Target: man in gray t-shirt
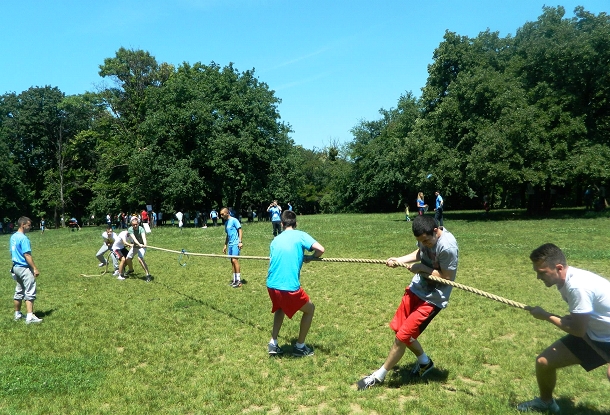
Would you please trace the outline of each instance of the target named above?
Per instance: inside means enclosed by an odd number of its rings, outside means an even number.
[[[387,372],[397,364],[404,354],[407,348],[416,356],[417,360],[412,371],[413,376],[422,377],[435,367],[433,361],[428,357],[417,339],[436,315],[447,306],[451,290],[450,286],[425,279],[430,275],[453,281],[456,276],[458,261],[458,245],[453,235],[445,229],[438,226],[433,218],[429,216],[419,216],[414,219],[412,227],[413,233],[417,241],[417,249],[411,253],[400,257],[392,257],[387,260],[386,265],[391,267],[404,266],[415,274],[390,324],[396,334],[394,343],[385,362],[378,370],[358,381],[357,386],[360,391],[383,383]]]

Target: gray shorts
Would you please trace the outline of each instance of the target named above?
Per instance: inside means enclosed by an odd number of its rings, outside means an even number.
[[[24,299],[27,301],[34,301],[36,298],[36,279],[33,273],[29,267],[18,266],[16,264],[13,268],[12,273],[13,278],[16,282],[16,286],[15,290],[14,299],[20,301]]]

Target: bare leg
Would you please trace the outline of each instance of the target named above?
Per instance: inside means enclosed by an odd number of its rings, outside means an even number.
[[[283,310],[279,309],[274,313],[274,317],[272,333],[272,337],[273,339],[277,339],[278,338],[281,327],[282,326],[285,314]]]
[[[305,339],[310,328],[313,319],[315,308],[314,304],[310,301],[304,305],[300,310],[303,314],[301,319],[299,335],[297,342],[300,343],[305,343]]]
[[[240,266],[239,262],[237,258],[232,258],[231,261],[234,274],[235,273],[240,273]]]
[[[400,360],[403,356],[407,348],[417,357],[421,356],[424,352],[422,347],[420,343],[416,340],[408,345],[399,340],[395,337],[395,341],[383,366],[388,371],[392,369]]]
[[[556,384],[556,370],[568,366],[580,364],[580,360],[570,352],[564,344],[560,341],[556,341],[539,355],[536,360],[536,376],[540,392],[540,397],[543,401],[548,402],[552,400],[553,396],[553,391]]]

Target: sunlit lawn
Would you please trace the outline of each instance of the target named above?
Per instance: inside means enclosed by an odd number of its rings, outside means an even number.
[[[0,322],[0,414],[298,414],[515,414],[515,403],[535,397],[534,356],[563,334],[549,324],[534,319],[524,311],[456,289],[449,305],[419,339],[437,366],[426,381],[414,381],[407,375],[414,359],[406,355],[384,386],[359,393],[353,383],[382,364],[394,337],[387,325],[411,276],[408,271],[373,264],[312,262],[303,266],[302,283],[316,305],[316,315],[307,342],[316,350],[313,358],[268,358],[266,348],[273,319],[265,286],[267,260],[241,260],[243,278],[248,282],[241,289],[230,288],[231,271],[228,259],[190,256],[182,267],[178,254],[149,249],[146,258],[155,280],[149,284],[135,277],[122,282],[107,274],[99,277],[95,254],[101,243],[102,228],[89,227],[75,233],[64,229],[30,233],[35,260],[41,272],[36,312],[45,321],[35,327],[12,321],[13,282],[9,274],[8,235],[0,235],[5,254],[0,257],[0,268],[6,271],[0,282],[1,305]],[[567,211],[553,219],[527,220],[521,212],[501,211],[484,218],[479,212],[446,212],[446,227],[455,234],[461,249],[457,281],[528,305],[538,304],[558,314],[568,310],[555,289],[547,289],[534,277],[528,257],[531,250],[544,242],[553,242],[565,249],[570,264],[610,277],[609,219]],[[324,215],[299,217],[299,226],[326,247],[326,257],[383,259],[415,250],[414,238],[402,213],[381,215]],[[610,414],[609,387],[604,368],[588,373],[577,367],[560,371],[556,393],[564,414]],[[204,229],[186,228],[181,232],[169,226],[152,230],[149,245],[179,251],[221,254],[225,235],[221,227]],[[267,256],[272,236],[270,223],[244,223],[244,255]],[[297,335],[299,318],[284,323],[279,344],[289,350]]]

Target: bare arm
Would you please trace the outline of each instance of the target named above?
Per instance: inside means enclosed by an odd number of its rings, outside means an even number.
[[[590,314],[577,313],[579,314],[574,313],[561,317],[557,315],[549,313],[537,305],[536,307],[530,307],[526,308],[530,313],[533,316],[537,319],[547,321],[551,323],[560,329],[569,334],[579,337],[584,337],[587,329],[590,318]]]
[[[36,266],[31,255],[29,252],[24,254],[24,257],[26,261],[32,270],[33,273],[36,278],[40,273]]]
[[[240,249],[243,245],[242,239],[243,237],[243,232],[242,228],[239,228],[238,231],[238,235],[239,239],[238,246]]]
[[[325,251],[325,249],[320,243],[316,242],[311,246],[312,247],[308,250],[313,251],[313,254],[304,256],[304,260],[305,262],[309,261],[314,258],[318,258],[322,256]]]
[[[405,264],[416,262],[421,260],[420,252],[419,248],[411,253],[400,257],[391,257],[386,261],[386,265],[389,267],[405,266]]]

